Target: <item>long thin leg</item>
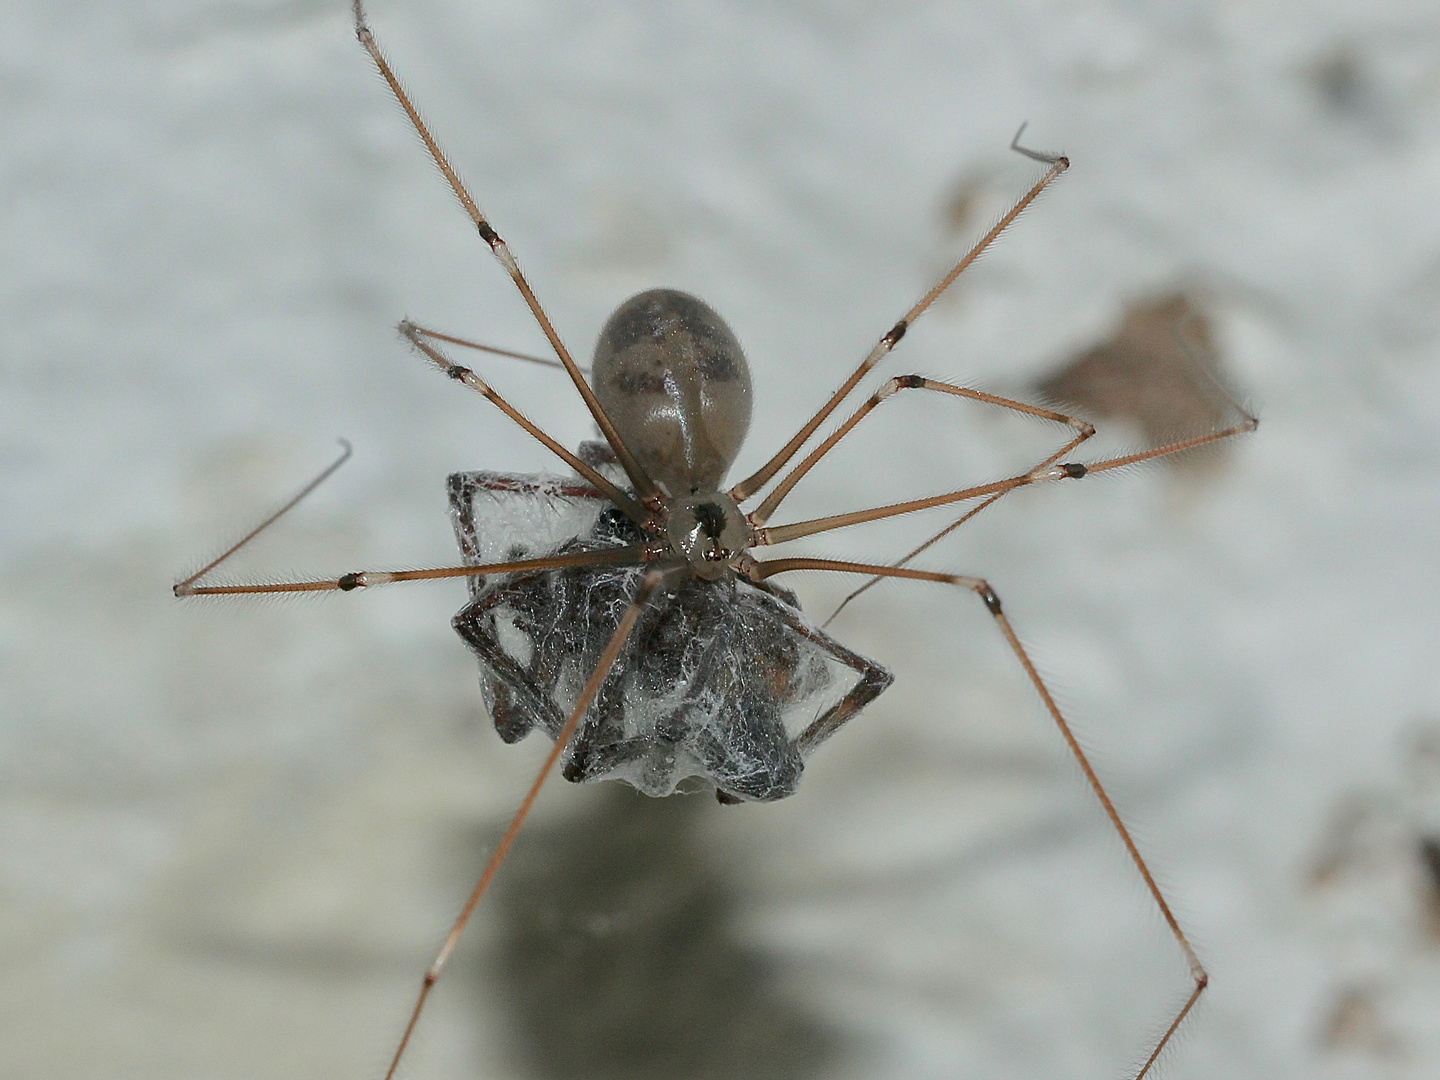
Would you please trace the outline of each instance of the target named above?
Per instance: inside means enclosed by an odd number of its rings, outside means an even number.
[[[776,574],[798,570],[817,570],[933,581],[967,588],[982,600],[1057,727],[1125,847],[1179,947],[1189,968],[1194,985],[1185,1002],[1169,1024],[1137,1073],[1135,1080],[1145,1077],[1208,984],[1208,975],[1170,908],[1138,848],[1082,748],[1003,612],[999,597],[985,579],[969,576],[823,559],[795,558],[756,564],[754,572],[761,580]]]
[[[1196,316],[1192,312],[1171,328],[1174,339],[1190,359],[1197,373],[1209,382],[1235,413],[1240,415],[1251,429],[1258,423],[1255,417],[1243,406],[1232,392],[1222,383],[1196,345],[1183,334],[1183,327]],[[936,533],[892,565],[903,566],[1008,493],[1001,492],[988,498]],[[826,627],[856,598],[879,582],[880,577],[872,577],[844,598],[821,626]],[[1044,468],[1070,452],[1082,439],[1071,444],[1036,466],[1036,470]]]
[[[207,586],[193,585],[193,578],[175,585],[173,590],[176,597],[336,591],[349,591],[398,582],[538,571],[600,565],[639,564],[649,560],[650,554],[642,545],[620,547],[502,563],[445,567],[403,571],[357,571],[332,579],[286,582]]]
[[[407,319],[400,324],[402,335],[410,338],[412,334],[421,337],[499,356],[523,361],[540,366],[563,370],[565,366],[556,360],[502,348],[447,334],[416,324]]]
[[[1091,464],[1067,463],[1040,469],[1007,479],[926,498],[775,527],[763,527],[755,530],[756,544],[776,544],[835,529],[1009,491],[1027,485],[1063,479],[1078,479],[1090,474],[1112,470],[1206,445],[1238,434],[1253,431],[1258,425],[1256,418],[1247,416],[1244,422],[1223,430]]]
[[[990,496],[936,533],[891,565],[903,567],[916,557],[1008,494],[1008,490]],[[852,601],[878,583],[883,578],[873,577],[846,596],[820,626],[825,629]],[[1048,467],[1066,455],[1089,436],[1082,434],[1035,466],[1034,471]]]
[[[635,595],[581,692],[576,704],[530,788],[460,912],[436,957],[426,972],[416,1002],[384,1079],[392,1080],[417,1024],[428,996],[454,951],[472,914],[505,858],[547,778],[564,752],[582,717],[613,666],[649,598],[664,581],[685,568],[684,566],[656,566],[647,571]]]
[[[758,528],[754,532],[756,546],[773,545],[840,528],[977,498],[1007,493],[1017,488],[1037,483],[1068,478],[1075,479],[1085,475],[1085,466],[1075,463],[1067,463],[992,482],[921,499],[779,526]]]
[[[187,591],[197,581],[208,574],[267,529],[322,484],[349,459],[354,450],[347,440],[341,439],[342,454],[288,501],[220,555],[186,578],[174,585],[175,596],[189,595]]]
[[[1058,457],[1094,435],[1095,429],[1087,422],[1055,411],[1041,408],[1010,399],[913,374],[891,378],[878,389],[843,423],[823,441],[772,490],[758,508],[748,516],[754,525],[764,525],[785,497],[812,467],[832,449],[847,434],[878,406],[902,390],[920,389],[939,392],[986,403],[1071,426],[1080,436],[1059,452]]]
[[[633,457],[563,343],[504,241],[483,215],[425,124],[380,50],[367,23],[361,0],[353,0],[353,11],[357,38],[367,51],[429,153],[479,233],[511,277],[541,329],[567,371],[594,419],[612,448],[642,501],[659,498],[659,490]]]
[[[1014,206],[883,336],[848,379],[779,452],[759,470],[734,486],[729,493],[738,503],[755,493],[785,465],[859,382],[899,341],[910,327],[934,302],[1009,226],[1045,189],[1069,167],[1068,159],[1061,156],[1037,155],[1018,146],[1019,131],[1011,147],[1033,158],[1047,162],[1050,166],[1046,172]]]
[[[446,375],[482,395],[498,407],[520,427],[562,459],[609,498],[636,524],[643,527],[650,515],[641,505],[529,420],[489,386],[471,369],[450,361],[438,348],[429,344],[421,335],[420,329],[407,320],[398,325],[402,336]]]

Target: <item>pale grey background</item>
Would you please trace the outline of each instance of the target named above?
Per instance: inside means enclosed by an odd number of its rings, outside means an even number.
[[[741,469],[781,440],[1036,170],[1005,150],[1021,119],[1035,144],[1068,151],[1076,167],[906,340],[883,374],[918,370],[1013,394],[1110,330],[1130,298],[1192,282],[1209,296],[1228,367],[1264,419],[1207,482],[1182,482],[1160,467],[1017,496],[928,557],[927,565],[987,573],[1077,722],[1209,964],[1216,984],[1168,1063],[1168,1077],[1425,1077],[1440,1063],[1440,953],[1426,928],[1414,845],[1428,811],[1407,750],[1440,704],[1435,622],[1440,333],[1440,18],[1424,3],[476,3],[376,2],[375,30],[575,350],[585,354],[608,310],[635,289],[665,283],[700,293],[732,321],[756,371],[757,420]],[[353,39],[341,1],[152,3],[6,4],[0,15],[3,230],[0,431],[0,1074],[21,1077],[358,1077],[379,1075],[422,969],[544,748],[503,748],[480,715],[473,666],[447,624],[464,591],[454,582],[309,603],[177,605],[168,586],[321,466],[343,434],[356,460],[250,555],[251,569],[320,573],[451,560],[442,478],[454,468],[540,469],[552,463],[489,406],[424,369],[392,333],[401,315],[519,349],[544,344],[508,281],[477,241]],[[898,685],[812,762],[802,793],[782,806],[700,811],[700,857],[735,888],[728,933],[762,956],[786,1000],[849,1036],[825,1076],[1113,1077],[1141,1055],[1188,981],[1132,870],[978,604],[896,584],[835,625],[844,640],[895,667]],[[898,403],[795,495],[785,520],[1000,476],[1051,446],[1052,432],[947,401]],[[488,910],[425,1024],[409,1076],[518,1076],[484,958],[497,918]],[[567,443],[590,431],[575,395],[549,373],[496,364],[486,373]],[[1366,855],[1314,885],[1337,812],[1367,808]],[[805,549],[890,558],[922,524],[838,533]],[[555,785],[539,813],[559,828],[595,814],[597,792]],[[1326,1049],[1326,1024],[1350,998],[1372,1011],[1352,1049]],[[947,201],[969,183],[981,205],[962,235],[946,225]],[[822,613],[844,586],[812,580],[801,591]]]

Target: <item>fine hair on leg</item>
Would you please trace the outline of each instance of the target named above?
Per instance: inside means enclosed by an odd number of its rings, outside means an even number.
[[[385,1080],[393,1080],[428,997],[454,951],[470,918],[504,860],[544,784],[568,746],[583,717],[614,665],[646,604],[665,583],[689,571],[685,564],[653,565],[645,573],[609,642],[586,682],[572,710],[539,771],[426,973],[418,996],[385,1076]]]
[[[366,20],[362,0],[352,0],[356,36],[371,57],[380,74],[480,235],[510,276],[539,326],[570,376],[591,414],[630,480],[642,503],[660,497],[659,489],[641,467],[625,443],[565,346],[505,242],[483,214],[431,133],[380,49]]]
[[[1094,435],[1095,428],[1086,422],[1062,413],[915,374],[892,377],[872,394],[854,413],[819,444],[801,463],[796,466],[770,491],[765,499],[749,516],[754,525],[764,525],[782,501],[810,469],[835,447],[841,439],[882,403],[905,390],[928,390],[998,406],[1013,411],[1070,426],[1079,434],[1055,454],[1053,460],[1069,452]]]
[[[1032,186],[966,254],[886,332],[842,385],[796,434],[760,469],[731,488],[728,494],[739,503],[746,500],[777,474],[829,416],[849,395],[868,372],[886,356],[903,337],[909,328],[950,286],[1016,219],[1035,199],[1069,167],[1069,160],[1062,156],[1043,155],[1020,147],[1017,140],[1024,129],[1023,124],[1010,145],[1018,152],[1049,165],[1048,169]]]
[[[339,439],[343,452],[328,466],[307,483],[290,499],[218,556],[190,575],[174,584],[173,592],[176,597],[193,595],[206,590],[195,586],[196,582],[212,572],[260,535],[331,477],[352,456],[353,447],[346,439]]]
[[[438,347],[430,344],[427,338],[438,336],[424,331],[407,320],[400,323],[399,332],[410,344],[444,374],[487,398],[527,433],[563,460],[605,495],[636,524],[643,525],[648,516],[647,511],[630,496],[530,421],[469,368],[452,362]]]
[[[565,371],[564,366],[558,360],[533,355],[490,345],[425,327],[407,319],[402,321],[399,327],[401,334],[409,340],[411,336],[467,348],[501,357],[523,361],[535,365]],[[582,367],[580,370],[588,375],[588,369]]]
[[[814,558],[790,558],[756,563],[752,572],[758,580],[793,571],[813,570],[927,581],[962,587],[980,598],[1056,726],[1129,855],[1186,961],[1194,985],[1186,999],[1166,1027],[1133,1079],[1143,1080],[1208,985],[1209,977],[1159,887],[1153,875],[1088,758],[1003,611],[999,597],[984,578],[890,566]]]
[[[1064,479],[1076,479],[1196,448],[1256,429],[1258,420],[1247,415],[1243,422],[1223,430],[1181,440],[1158,447],[1091,463],[1074,462],[1048,466],[1002,480],[924,498],[774,527],[763,527],[756,530],[756,545],[776,544],[845,527],[981,497],[1005,493],[1018,487]]]

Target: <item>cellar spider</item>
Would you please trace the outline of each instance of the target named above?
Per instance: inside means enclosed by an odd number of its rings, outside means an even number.
[[[1256,428],[1257,420],[1237,405],[1234,426],[1133,453],[1087,463],[1065,460],[1096,431],[1077,417],[918,375],[891,377],[794,465],[798,453],[935,300],[1069,167],[1069,159],[1024,148],[1018,131],[1010,147],[1045,166],[1045,172],[976,244],[884,334],[838,389],[763,466],[727,488],[722,485],[750,425],[751,387],[746,359],[728,325],[700,299],[671,289],[650,289],[622,303],[602,329],[587,382],[505,243],[467,191],[381,53],[359,0],[353,0],[355,32],[474,226],[514,282],[559,362],[506,352],[403,321],[399,330],[410,345],[449,377],[485,397],[574,471],[570,480],[476,472],[450,476],[450,502],[464,565],[394,572],[358,571],[323,580],[222,585],[199,582],[339,468],[349,450],[276,513],[209,565],[174,586],[176,596],[355,591],[393,582],[459,577],[469,579],[470,599],[453,623],[480,662],[486,700],[501,738],[512,742],[541,727],[555,742],[431,964],[385,1075],[392,1080],[432,991],[556,763],[569,781],[621,778],[650,795],[665,795],[694,775],[712,785],[721,803],[779,800],[796,790],[807,756],[891,684],[889,671],[838,643],[802,613],[794,594],[771,581],[781,574],[808,571],[934,582],[970,592],[984,606],[1074,756],[1185,958],[1194,984],[1135,1075],[1146,1076],[1208,984],[1206,973],[1108,795],[984,577],[911,568],[908,561],[939,537],[1021,487],[1083,477],[1210,444]],[[779,525],[769,523],[787,496],[820,460],[885,401],[916,390],[976,401],[1065,426],[1068,441],[1023,474],[918,499]],[[564,368],[604,438],[573,453],[521,414],[473,370],[449,359],[444,345],[481,349]],[[974,505],[929,541],[893,565],[796,556],[761,560],[755,551],[837,529],[963,502]]]

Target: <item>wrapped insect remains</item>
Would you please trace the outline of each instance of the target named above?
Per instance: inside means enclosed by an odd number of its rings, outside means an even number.
[[[737,579],[724,588],[689,576],[646,608],[567,749],[562,775],[573,782],[620,778],[652,797],[666,795],[694,775],[712,782],[723,800],[773,801],[792,794],[798,786],[806,754],[892,682],[889,671],[841,646],[807,619],[791,591]],[[537,727],[556,738],[638,586],[643,566],[594,566],[470,578],[470,600],[452,622],[480,661],[482,692],[502,740],[515,743]],[[449,477],[451,514],[465,562],[476,565],[628,545],[642,541],[640,531],[599,492],[581,480],[466,471]],[[597,465],[603,447],[589,443],[580,454]]]

